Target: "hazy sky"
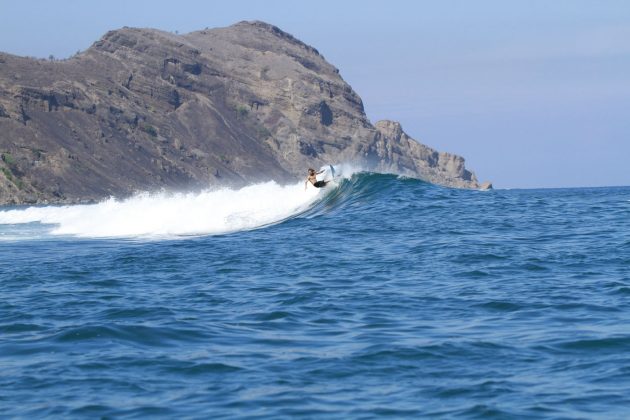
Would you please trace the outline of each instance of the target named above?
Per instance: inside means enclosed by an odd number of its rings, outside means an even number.
[[[183,33],[208,27],[226,26],[241,20],[263,20],[276,25],[318,49],[335,66],[361,97],[372,122],[386,118],[400,121],[409,135],[434,148],[463,155],[480,180],[490,180],[500,188],[630,185],[630,0],[533,0],[337,1],[320,0],[313,2],[263,0],[259,1],[131,1],[127,0],[89,1],[16,1],[0,0],[0,50],[18,55],[66,57],[88,47],[108,30],[125,26],[150,27]]]

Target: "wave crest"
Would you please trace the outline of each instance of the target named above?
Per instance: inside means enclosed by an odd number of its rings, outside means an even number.
[[[248,186],[238,189],[227,188],[190,193],[140,193],[127,199],[121,200],[112,198],[96,204],[56,206],[38,206],[0,211],[0,238],[15,239],[46,234],[98,238],[169,237],[220,234],[253,229],[277,223],[306,212],[334,190],[344,181],[340,178],[338,184],[322,190],[310,187],[305,190],[303,182],[283,186],[272,181]],[[24,228],[25,224],[37,224],[46,228],[45,232]],[[347,177],[352,176],[354,169],[342,165],[342,172]]]
[[[309,208],[321,193],[315,189],[304,190],[303,184],[281,186],[272,181],[237,189],[208,190],[197,193],[141,193],[125,200],[109,199],[98,204],[36,207],[10,210],[0,212],[0,224],[22,224],[36,222],[53,226],[49,233],[59,235],[71,235],[81,237],[106,237],[171,236],[217,234],[252,229],[280,221]]]
[[[309,188],[305,190],[303,182],[282,186],[272,181],[235,189],[207,190],[195,193],[140,193],[127,199],[120,200],[112,198],[96,204],[56,206],[38,206],[0,211],[0,239],[23,239],[40,237],[51,234],[90,238],[161,238],[223,234],[263,227],[297,217],[311,218],[327,213],[334,209],[338,211],[365,201],[389,186],[380,183],[392,181],[396,176],[359,172],[347,167],[340,167],[342,175],[325,189]]]

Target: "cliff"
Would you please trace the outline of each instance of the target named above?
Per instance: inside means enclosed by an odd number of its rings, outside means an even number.
[[[465,168],[463,157],[438,152],[407,137],[398,123],[384,120],[372,125],[365,115],[362,100],[318,51],[271,25],[260,22],[242,22],[229,27],[177,35],[153,29],[125,28],[109,32],[84,52],[63,61],[48,61],[0,54],[0,203],[69,203],[95,201],[110,196],[125,196],[134,192],[160,189],[177,190],[203,188],[212,185],[237,185],[271,179],[286,182],[304,178],[306,168],[332,162],[355,162],[371,170],[404,174],[451,187],[480,188],[474,174]]]

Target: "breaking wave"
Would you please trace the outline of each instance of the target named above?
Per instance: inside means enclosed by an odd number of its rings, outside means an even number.
[[[131,238],[136,237],[163,238],[193,235],[204,235],[221,234],[253,229],[281,222],[286,219],[307,213],[311,215],[323,209],[316,204],[332,200],[339,195],[341,185],[347,187],[353,171],[347,168],[337,182],[324,189],[309,188],[305,190],[303,182],[283,186],[272,181],[248,186],[238,189],[207,190],[195,193],[141,193],[124,200],[111,198],[96,204],[55,206],[38,206],[0,211],[0,238],[11,239],[49,235],[65,235],[90,238]]]

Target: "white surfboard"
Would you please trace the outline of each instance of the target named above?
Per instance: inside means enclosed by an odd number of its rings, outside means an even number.
[[[320,168],[318,172],[322,172],[315,176],[318,181],[333,181],[335,178],[335,170],[333,166],[331,165],[325,165]]]

